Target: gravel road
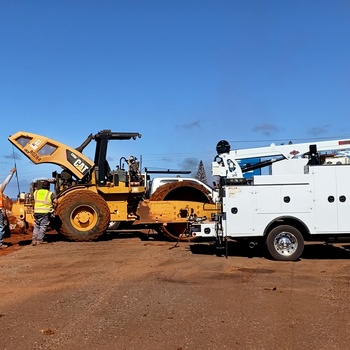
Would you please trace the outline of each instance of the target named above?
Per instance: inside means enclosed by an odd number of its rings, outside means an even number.
[[[347,304],[350,297],[350,252],[342,246],[328,247],[320,244],[307,246],[303,258],[296,262],[277,262],[264,258],[258,251],[244,250],[234,244],[230,245],[229,258],[215,256],[206,243],[181,243],[174,247],[174,243],[155,240],[144,240],[132,235],[88,243],[78,243],[59,241],[35,247],[22,243],[21,249],[12,249],[8,254],[0,256],[0,328],[0,349],[5,350],[57,349],[72,350],[118,349],[134,350],[235,349],[260,349],[337,350],[350,348],[349,324],[350,320]]]

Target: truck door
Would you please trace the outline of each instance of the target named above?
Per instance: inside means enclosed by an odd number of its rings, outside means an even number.
[[[348,220],[350,209],[350,189],[348,184],[350,176],[350,168],[346,165],[323,165],[310,168],[313,176],[314,186],[315,229],[317,233],[343,233],[350,232],[350,220]]]
[[[337,195],[336,200],[337,205],[338,225],[338,231],[343,232],[350,232],[350,222],[349,218],[350,210],[350,187],[349,183],[350,177],[350,165],[340,165],[335,167],[336,173],[336,190]]]
[[[224,218],[223,223],[227,235],[232,237],[249,236],[255,235],[254,215],[255,207],[254,203],[255,195],[253,186],[227,186],[225,190],[225,195],[223,199],[223,210],[226,214]]]

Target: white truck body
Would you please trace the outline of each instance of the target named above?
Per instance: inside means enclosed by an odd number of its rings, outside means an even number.
[[[271,255],[278,260],[295,260],[302,254],[305,240],[326,240],[331,237],[350,236],[350,188],[349,184],[350,176],[350,165],[345,159],[341,158],[334,162],[327,159],[321,164],[307,164],[310,159],[302,158],[286,158],[272,165],[270,174],[254,176],[250,181],[240,181],[239,177],[235,179],[232,175],[221,177],[220,199],[221,207],[221,214],[211,220],[200,220],[190,223],[190,231],[193,236],[216,238],[220,244],[228,238],[239,239],[245,239],[252,242],[260,240],[265,243]],[[220,167],[220,172],[225,173],[226,162],[216,163],[213,168],[215,174]],[[326,142],[334,146],[337,142]],[[249,157],[253,153],[246,152]],[[255,151],[253,155],[260,156]],[[220,155],[220,160],[226,159]],[[241,169],[235,169],[239,174]],[[350,143],[346,142],[348,148]],[[268,154],[267,149],[263,151]],[[229,169],[226,174],[230,173]]]
[[[305,228],[305,234],[341,234],[350,233],[350,221],[348,213],[350,213],[350,188],[348,184],[350,177],[350,166],[312,166],[310,173],[300,175],[270,175],[255,177],[252,185],[226,186],[222,201],[224,214],[223,223],[223,231],[226,236],[237,237],[263,236],[268,232],[270,225],[276,221],[286,218],[300,222]]]
[[[256,238],[267,237],[273,228],[282,224],[296,227],[300,232],[305,240],[317,240],[328,237],[334,237],[344,235],[350,236],[350,188],[349,184],[350,174],[350,165],[321,165],[306,168],[310,171],[304,174],[282,175],[263,175],[254,177],[252,183],[239,185],[228,185],[224,187],[221,200],[223,213],[221,222],[206,221],[201,224],[193,225],[192,234],[198,237],[216,237],[220,235],[222,239],[229,237],[235,239],[246,238],[252,241]]]

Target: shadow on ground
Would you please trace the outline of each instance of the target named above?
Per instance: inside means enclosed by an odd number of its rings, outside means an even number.
[[[271,259],[263,244],[259,244],[252,248],[249,247],[248,243],[242,242],[227,241],[227,247],[220,249],[216,249],[214,243],[206,242],[192,243],[190,246],[190,250],[193,254],[214,255],[225,257],[234,256],[252,258],[259,258],[264,257],[268,259]],[[306,243],[303,253],[298,261],[304,259],[350,259],[350,243],[344,244],[330,245],[332,244],[327,245],[321,242],[315,243]]]
[[[214,242],[202,239],[199,239],[194,242],[184,242],[189,244],[189,249],[192,254],[211,255],[223,257],[228,257],[232,256],[251,258],[264,258],[271,259],[265,248],[264,244],[260,243],[251,248],[249,246],[248,241],[227,241],[227,244],[221,250],[216,248]],[[327,260],[338,259],[350,259],[350,243],[336,244],[325,244],[321,242],[306,242],[303,254],[298,261],[304,259],[323,259]],[[146,230],[127,230],[119,231],[107,232],[98,238],[97,243],[100,241],[107,241],[130,238],[138,238],[142,241],[148,241],[169,242],[168,238],[161,234]],[[8,244],[9,248],[0,252],[0,255],[4,255],[20,248],[31,244],[31,234],[25,234],[21,235],[13,235],[4,239],[4,243]],[[52,243],[62,241],[68,241],[64,236],[54,231],[47,233],[47,242]],[[174,246],[169,249],[177,247],[178,243],[174,241]]]

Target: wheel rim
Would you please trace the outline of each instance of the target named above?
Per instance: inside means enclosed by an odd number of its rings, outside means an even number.
[[[295,253],[298,247],[298,242],[295,236],[289,232],[281,232],[275,237],[274,242],[274,247],[276,251],[280,254],[284,256],[290,256]]]
[[[84,205],[78,207],[72,212],[71,217],[71,222],[73,227],[78,230],[83,231],[87,231],[91,229],[97,224],[98,218],[97,212],[90,206]]]

